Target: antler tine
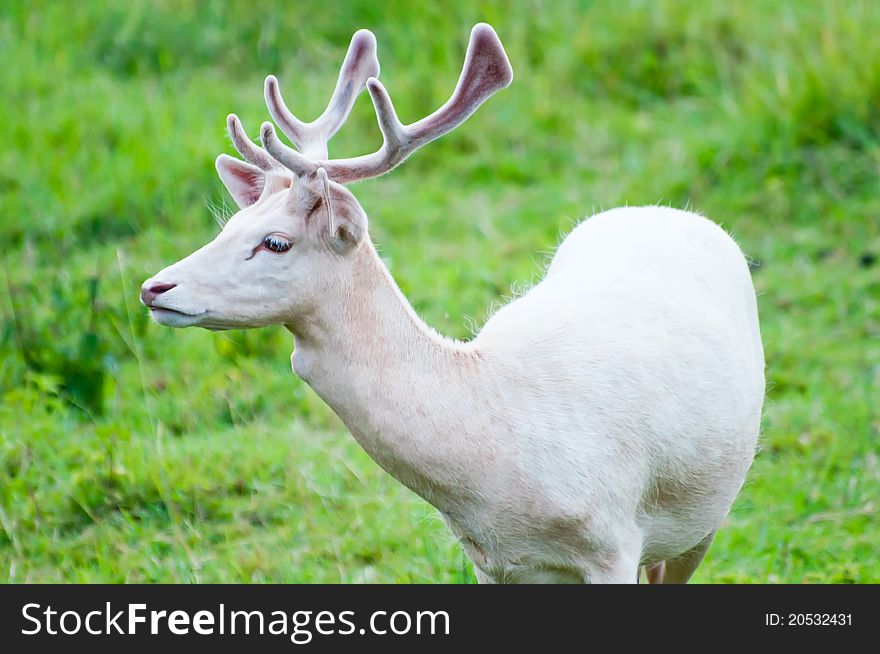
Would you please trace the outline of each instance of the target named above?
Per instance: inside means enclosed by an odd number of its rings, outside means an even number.
[[[328,155],[327,143],[343,124],[348,116],[357,97],[363,89],[368,79],[378,77],[380,68],[376,53],[376,39],[369,30],[361,29],[354,34],[340,71],[336,86],[324,113],[311,123],[305,123],[296,118],[285,104],[281,95],[277,78],[271,74],[265,80],[265,98],[270,114],[282,131],[294,144],[303,155],[313,160],[326,159]]]
[[[471,33],[464,65],[456,87],[450,99],[434,113],[410,125],[403,125],[398,118],[389,95],[381,83],[375,78],[368,79],[367,84],[383,137],[383,146],[373,154],[347,159],[332,160],[320,163],[330,177],[338,183],[348,183],[384,174],[400,164],[417,149],[447,133],[466,120],[484,102],[493,94],[511,83],[513,75],[511,66],[499,38],[492,27],[484,23],[475,25]],[[273,143],[264,139],[264,146],[286,166],[291,159],[290,152],[280,153],[281,142]],[[314,172],[320,164],[297,157],[295,163],[303,170]],[[283,158],[279,158],[276,153],[283,154]]]
[[[281,142],[276,133],[273,125],[269,121],[262,123],[260,136],[263,146],[270,156],[299,176],[307,176],[316,173],[320,165],[299,152]]]
[[[264,171],[278,170],[278,165],[274,159],[264,150],[260,148],[252,142],[245,132],[239,119],[235,114],[229,114],[227,118],[227,126],[229,134],[235,148],[244,159],[253,164]]]

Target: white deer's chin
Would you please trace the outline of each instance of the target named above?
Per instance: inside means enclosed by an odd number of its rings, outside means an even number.
[[[208,311],[204,311],[194,314],[185,313],[180,311],[158,307],[150,307],[150,314],[152,319],[159,324],[166,326],[180,328],[188,327],[198,325],[205,319]]]
[[[189,313],[162,307],[150,306],[150,315],[155,322],[164,326],[182,328],[195,326],[214,331],[257,328],[274,323],[250,319],[242,316],[224,317],[206,310],[196,313]]]

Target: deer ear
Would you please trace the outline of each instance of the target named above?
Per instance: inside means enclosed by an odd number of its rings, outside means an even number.
[[[366,215],[354,196],[349,191],[339,184],[331,183],[324,168],[319,168],[317,172],[318,182],[321,192],[321,199],[328,216],[329,240],[332,247],[339,252],[343,252],[359,244],[363,239],[367,231],[367,220]],[[330,188],[335,188],[335,194]]]
[[[343,251],[355,246],[363,239],[367,231],[367,220],[363,211],[358,207],[347,206],[341,211],[334,211],[332,221],[333,234],[331,236],[331,241],[335,249]]]
[[[243,209],[255,203],[260,197],[266,183],[266,175],[260,168],[222,153],[216,160],[215,166],[222,181],[238,206]]]

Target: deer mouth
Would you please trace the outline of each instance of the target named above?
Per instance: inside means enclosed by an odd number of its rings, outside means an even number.
[[[201,313],[197,313],[195,314],[169,308],[161,307],[153,305],[149,307],[149,310],[154,313],[163,314],[161,313],[172,314],[176,314],[181,316],[194,317],[201,315]]]
[[[161,307],[153,305],[149,307],[151,316],[154,321],[165,326],[176,327],[188,327],[198,324],[203,317],[207,314],[207,310],[196,313],[190,313],[175,309]]]

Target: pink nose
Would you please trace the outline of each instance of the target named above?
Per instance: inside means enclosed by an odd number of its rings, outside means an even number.
[[[175,288],[178,284],[163,284],[154,284],[148,287],[146,285],[141,289],[140,298],[143,304],[148,307],[151,307],[156,298],[161,294],[171,289]]]

